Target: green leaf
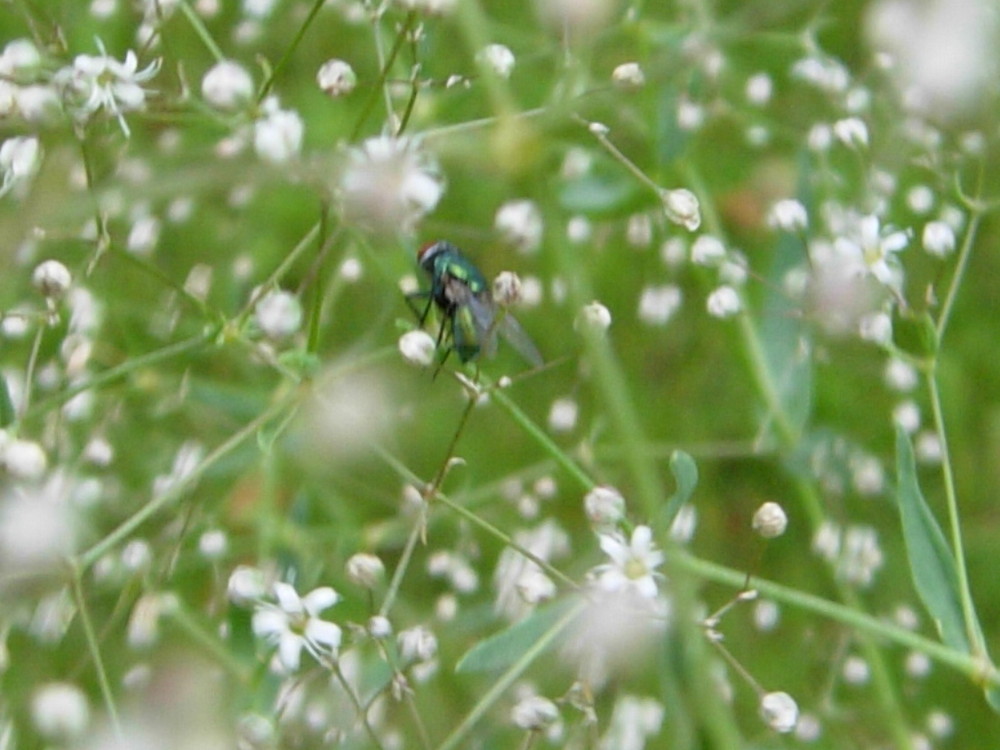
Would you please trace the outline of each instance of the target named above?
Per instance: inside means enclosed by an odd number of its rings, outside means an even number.
[[[0,375],[0,428],[5,428],[11,424],[15,418],[15,412],[6,379],[3,375]]]
[[[559,190],[559,203],[562,208],[571,213],[581,213],[593,215],[618,215],[633,207],[639,199],[639,189],[635,179],[618,165],[609,166],[598,163],[590,172],[578,178],[567,181]]]
[[[993,710],[996,713],[1000,713],[1000,687],[993,685],[988,685],[984,691],[986,700],[988,704]]]
[[[668,501],[663,512],[663,528],[669,528],[682,507],[691,497],[696,487],[699,478],[697,466],[693,458],[683,451],[675,450],[671,456],[669,465],[678,488]]]
[[[565,627],[566,623],[559,622],[575,603],[572,599],[563,599],[538,608],[526,618],[476,644],[460,658],[456,666],[456,672],[466,673],[506,669],[515,663],[549,633],[553,627]]]
[[[963,617],[955,563],[944,535],[922,494],[917,479],[913,450],[908,435],[897,425],[896,442],[897,500],[911,573],[917,593],[933,619],[944,644],[968,654],[970,649]]]
[[[894,315],[893,324],[893,343],[901,350],[919,358],[931,357],[935,355],[938,349],[937,332],[933,319],[928,312],[914,313],[897,310]]]
[[[785,274],[805,259],[805,248],[801,239],[791,234],[783,234],[776,245],[772,266],[769,272],[760,331],[764,355],[776,389],[781,409],[796,434],[801,434],[811,413],[813,386],[810,332],[801,313],[782,291]]]

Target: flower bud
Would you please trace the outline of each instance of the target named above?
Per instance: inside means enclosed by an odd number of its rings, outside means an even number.
[[[48,299],[58,300],[66,293],[72,281],[71,274],[64,264],[56,260],[46,260],[38,265],[34,270],[32,277],[32,281],[38,292]]]
[[[317,84],[321,90],[331,97],[337,97],[349,94],[353,91],[357,83],[357,77],[355,71],[347,62],[337,59],[330,59],[319,68],[316,78]]]
[[[418,329],[403,333],[398,342],[398,348],[403,357],[408,363],[420,367],[427,367],[434,361],[436,346],[434,339],[425,331]]]
[[[610,327],[612,320],[611,314],[607,307],[597,301],[593,301],[582,308],[576,318],[575,324],[576,330],[591,331],[602,333]]]
[[[521,297],[521,280],[517,274],[509,271],[503,271],[495,278],[493,286],[493,296],[495,301],[503,307],[507,307],[517,303]]]
[[[758,508],[753,517],[752,524],[753,530],[764,538],[769,539],[777,537],[783,534],[787,527],[787,517],[782,507],[774,502],[766,502]]]
[[[700,209],[698,199],[690,190],[682,189],[664,190],[659,194],[668,220],[683,227],[689,231],[696,231],[701,225]]]
[[[383,563],[377,556],[366,553],[357,553],[349,558],[346,564],[347,575],[352,582],[366,589],[372,589],[379,584],[384,576],[385,570]]]
[[[763,696],[760,703],[760,712],[761,716],[770,728],[781,733],[788,733],[795,728],[798,717],[798,706],[792,697],[784,692],[771,692]]]

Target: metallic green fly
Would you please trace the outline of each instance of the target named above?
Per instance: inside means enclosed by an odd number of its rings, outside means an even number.
[[[424,246],[418,253],[419,266],[430,276],[431,288],[427,290],[413,293],[408,298],[427,298],[427,303],[422,312],[415,310],[423,327],[433,303],[442,315],[436,345],[440,347],[447,331],[451,343],[441,361],[442,365],[452,349],[464,364],[480,355],[493,356],[497,347],[497,333],[503,336],[531,365],[542,366],[543,360],[537,348],[513,316],[495,303],[487,280],[475,265],[454,245],[446,241],[437,241]]]

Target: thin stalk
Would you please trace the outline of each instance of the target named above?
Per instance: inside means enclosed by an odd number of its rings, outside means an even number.
[[[317,221],[263,282],[258,287],[258,292],[250,298],[234,319],[234,323],[238,325],[251,314],[255,305],[263,295],[285,275],[290,267],[298,260],[299,256],[308,249],[319,234],[322,225],[322,221]]]
[[[100,652],[99,645],[87,605],[83,589],[82,579],[83,567],[71,561],[71,571],[73,594],[77,607],[89,650],[97,675],[105,707],[110,721],[116,735],[120,738],[122,733],[117,706]]]
[[[360,135],[368,116],[371,112],[380,93],[384,91],[387,99],[386,104],[390,117],[392,113],[391,104],[385,85],[391,68],[400,50],[416,19],[416,12],[409,12],[384,63],[382,64],[379,77],[370,91],[362,107],[360,115],[350,136],[350,141],[355,141]],[[376,41],[380,44],[377,20],[375,26]]]
[[[578,616],[586,605],[585,601],[581,600],[558,621],[498,679],[477,703],[473,709],[442,743],[438,746],[437,750],[450,750],[457,747],[464,747],[468,745],[466,741],[473,728],[501,697],[520,677],[523,673]]]
[[[215,41],[204,24],[201,18],[190,6],[188,0],[181,0],[180,7],[183,14],[191,25],[196,34],[217,62],[222,62],[227,58]]]
[[[271,89],[277,76],[287,64],[296,50],[302,39],[326,0],[316,0],[299,29],[295,37],[271,72],[259,91],[257,98],[258,103],[262,102]]]
[[[533,421],[510,398],[502,389],[492,389],[490,396],[492,401],[496,403],[534,440],[577,482],[584,491],[588,491],[594,487],[596,483],[590,476]]]
[[[38,359],[42,339],[47,325],[47,321],[41,321],[34,338],[31,349],[26,370],[24,385],[24,390],[20,412],[20,417],[23,418],[29,407],[32,394],[34,377]]]
[[[243,684],[249,683],[250,677],[250,671],[234,655],[233,651],[200,624],[195,619],[182,603],[178,602],[176,606],[167,610],[164,615],[176,625],[194,642],[213,658],[233,677]]]
[[[978,210],[972,214],[959,254],[958,260],[935,327],[938,348],[939,347],[951,318],[953,307],[966,272],[974,244],[975,239],[981,219],[981,214]]]
[[[385,597],[379,610],[379,615],[387,616],[393,605],[402,583],[403,578],[408,567],[417,543],[420,539],[426,524],[426,505],[423,505],[410,533],[399,561],[396,566]]]
[[[967,637],[973,656],[982,659],[987,654],[980,629],[976,625],[977,621],[969,583],[956,489],[950,456],[939,389],[934,370],[926,373],[926,381],[930,398],[935,429],[940,444],[942,477],[944,486],[952,549],[958,580],[959,593]]]
[[[174,501],[195,484],[206,471],[288,407],[297,394],[293,390],[292,395],[286,395],[222,443],[202,460],[190,473],[166,491],[152,499],[102,539],[76,557],[74,562],[83,570],[89,568],[109,550],[133,533],[141,524]]]

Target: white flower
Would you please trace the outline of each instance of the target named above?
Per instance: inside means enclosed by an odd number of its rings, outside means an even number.
[[[0,196],[4,195],[17,187],[26,183],[37,171],[41,161],[41,150],[38,139],[33,137],[17,136],[5,140],[0,148],[0,174],[2,174],[2,183],[0,183]]]
[[[544,730],[559,719],[559,708],[550,700],[542,696],[531,695],[519,701],[513,708],[511,714],[512,721],[519,729],[536,732]]]
[[[742,310],[742,302],[737,291],[732,287],[727,285],[723,285],[712,291],[707,299],[706,307],[710,315],[719,318],[728,318],[738,313]]]
[[[282,164],[297,156],[301,148],[304,131],[304,122],[295,110],[281,110],[275,97],[269,97],[262,105],[264,116],[254,123],[254,149],[259,157],[274,164]]]
[[[434,338],[424,330],[419,329],[406,332],[398,340],[398,348],[404,359],[411,364],[421,367],[427,367],[434,361],[436,346]]]
[[[416,626],[400,632],[397,637],[397,642],[401,657],[405,662],[418,661],[425,662],[433,659],[437,652],[438,645],[437,638],[431,630],[423,626]]]
[[[551,404],[547,420],[548,425],[550,430],[554,432],[570,432],[575,428],[578,417],[579,408],[577,403],[574,399],[567,397],[557,399]]]
[[[341,629],[336,624],[320,619],[320,613],[340,600],[338,595],[331,587],[319,587],[302,598],[290,584],[276,581],[273,590],[278,604],[266,603],[259,605],[253,615],[252,625],[255,635],[278,647],[278,658],[286,672],[294,672],[299,668],[301,652],[303,648],[319,661],[336,657],[341,641]]]
[[[782,507],[777,503],[768,501],[761,505],[754,514],[752,522],[752,529],[765,539],[775,538],[782,535],[787,527],[787,517]]]
[[[371,553],[357,553],[349,558],[346,564],[347,576],[358,585],[370,589],[374,588],[384,577],[385,569],[381,559]]]
[[[611,314],[607,307],[597,301],[593,301],[582,308],[576,318],[575,323],[576,330],[592,331],[602,333],[610,327],[612,320]]]
[[[661,191],[660,196],[668,220],[682,226],[689,231],[696,231],[700,226],[701,220],[699,203],[697,197],[689,190],[681,188],[680,189],[666,190]]]
[[[598,584],[604,591],[615,592],[626,590],[633,590],[641,596],[648,599],[655,598],[658,592],[655,569],[661,565],[665,559],[664,554],[654,546],[651,528],[644,525],[634,527],[630,540],[626,541],[619,533],[608,533],[599,535],[600,546],[612,561],[597,567],[594,571]]]
[[[71,66],[57,72],[54,80],[64,93],[67,103],[83,119],[103,108],[117,118],[123,133],[128,137],[131,133],[123,116],[125,112],[141,109],[145,103],[146,93],[141,84],[155,76],[162,62],[158,59],[142,70],[138,70],[138,60],[134,51],[129,50],[122,63],[107,54],[102,43],[98,41],[100,56],[78,55]]]
[[[783,199],[772,205],[767,215],[767,224],[770,228],[782,230],[788,232],[800,232],[808,226],[808,216],[805,206],[799,201],[795,199]]]
[[[541,213],[536,203],[530,200],[524,199],[509,201],[500,206],[495,216],[494,226],[506,242],[514,246],[524,253],[532,253],[540,247],[543,233],[544,225]]]
[[[32,697],[31,712],[33,723],[42,736],[59,744],[79,737],[88,726],[90,719],[90,712],[84,692],[78,687],[68,683],[55,682],[46,684],[38,688]]]
[[[641,68],[638,63],[634,62],[619,64],[612,72],[612,82],[618,87],[624,89],[636,89],[642,87],[645,82],[645,77]]]
[[[584,496],[584,505],[585,513],[589,521],[596,526],[603,527],[613,526],[623,519],[625,515],[625,500],[621,493],[614,487],[606,485],[598,485],[591,490]]]
[[[64,264],[56,260],[46,260],[38,265],[34,270],[32,276],[32,282],[36,289],[45,297],[51,299],[59,299],[66,293],[72,281],[71,274]]]
[[[24,120],[32,124],[40,124],[54,121],[58,117],[60,110],[60,100],[58,92],[51,86],[38,84],[20,87],[12,94],[17,108]]]
[[[496,303],[503,307],[508,307],[517,303],[521,298],[522,283],[520,278],[516,273],[509,271],[503,271],[495,277],[493,284],[493,298]]]
[[[662,325],[666,324],[682,304],[682,293],[680,287],[671,284],[660,286],[650,286],[643,289],[640,298],[638,312],[638,318],[649,325]]]
[[[747,101],[756,106],[762,106],[766,104],[770,101],[773,91],[773,82],[770,76],[765,73],[758,73],[748,78],[745,87],[745,94]]]
[[[476,58],[479,63],[489,69],[499,77],[505,79],[509,78],[515,65],[516,60],[514,55],[509,48],[501,44],[489,44],[477,53]]]
[[[861,316],[859,323],[859,334],[862,339],[880,345],[886,346],[890,344],[892,340],[892,321],[890,316],[884,312],[875,312]]]
[[[448,14],[455,7],[457,0],[395,0],[395,3],[404,9],[414,11],[432,16]]]
[[[21,439],[13,439],[4,442],[0,447],[0,466],[12,476],[18,479],[37,479],[41,477],[47,466],[47,457],[42,447],[37,442]]]
[[[868,215],[856,222],[853,232],[846,236],[838,237],[834,243],[834,248],[845,261],[857,263],[884,285],[894,289],[899,289],[902,283],[902,270],[895,254],[904,249],[910,240],[906,232],[894,230],[890,227],[881,228],[878,216]]]
[[[297,296],[292,293],[281,290],[272,290],[259,299],[255,306],[255,319],[258,325],[265,335],[273,339],[279,339],[284,338],[296,332],[301,325],[303,317],[301,304]]]
[[[956,244],[955,232],[950,225],[942,221],[931,221],[925,225],[922,235],[922,243],[925,250],[931,255],[942,258],[954,251]]]
[[[319,68],[316,78],[317,84],[321,90],[331,97],[345,96],[353,91],[357,82],[356,73],[348,63],[339,59],[329,59]]]
[[[784,733],[790,732],[795,728],[798,718],[798,706],[792,697],[784,692],[771,692],[761,697],[760,708],[761,716],[769,727],[777,732]]]
[[[203,77],[201,87],[202,95],[211,106],[221,109],[234,109],[248,102],[252,99],[254,91],[253,80],[245,68],[237,62],[230,60],[222,60],[214,65]]]
[[[227,586],[227,597],[234,603],[240,605],[256,604],[267,594],[267,578],[261,569],[246,565],[241,565],[236,567],[230,575]]]
[[[717,266],[726,256],[726,250],[724,245],[721,240],[711,235],[700,235],[695,241],[691,248],[691,260],[695,265],[710,266]]]
[[[338,190],[342,212],[346,221],[377,233],[410,232],[423,216],[435,208],[444,192],[444,182],[438,175],[436,163],[421,148],[419,141],[405,137],[378,136],[368,139],[358,147],[349,150],[339,179]]]
[[[869,142],[868,130],[864,121],[859,118],[852,117],[836,121],[833,126],[833,133],[844,145],[853,148],[858,148],[867,147]]]

